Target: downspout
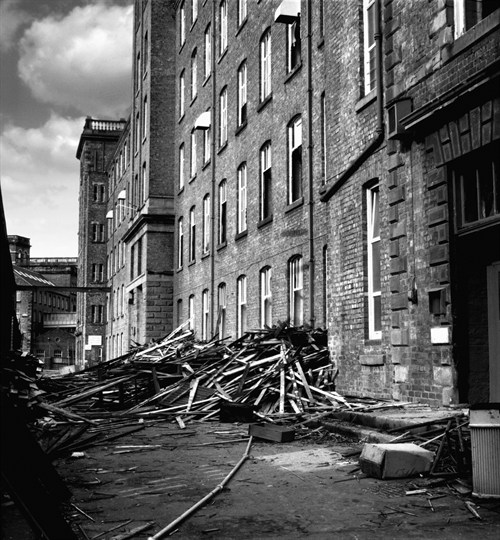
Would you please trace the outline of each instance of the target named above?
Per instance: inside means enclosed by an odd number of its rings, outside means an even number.
[[[210,124],[211,134],[211,168],[212,172],[211,183],[211,220],[210,273],[210,311],[211,333],[213,337],[215,332],[214,310],[215,290],[215,250],[216,252],[215,241],[216,236],[215,203],[216,173],[216,132],[215,128],[216,96],[216,67],[215,54],[216,32],[216,0],[213,0],[212,5],[211,38],[211,66],[212,88],[212,103]]]
[[[348,167],[333,184],[320,195],[320,202],[327,202],[347,181],[376,149],[380,146],[384,139],[383,106],[383,100],[382,59],[382,39],[380,19],[380,0],[375,0],[374,6],[375,12],[375,23],[374,38],[376,50],[375,60],[376,76],[376,84],[377,126],[374,134],[372,138],[360,154],[352,161]]]
[[[308,0],[307,7],[307,99],[308,121],[308,186],[309,236],[308,240],[309,244],[309,315],[311,328],[315,327],[315,263],[314,240],[314,194],[313,155],[313,94],[312,71],[312,0]]]

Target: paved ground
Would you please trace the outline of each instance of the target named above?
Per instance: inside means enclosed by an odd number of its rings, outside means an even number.
[[[283,444],[255,440],[250,450],[251,455],[224,490],[177,527],[173,536],[185,539],[281,539],[298,538],[375,540],[380,539],[500,539],[500,501],[475,501],[481,520],[474,519],[464,503],[466,499],[448,486],[428,488],[428,495],[405,496],[405,492],[421,485],[422,479],[386,481],[356,477],[357,460],[343,457],[354,445],[329,435],[321,440],[305,439]],[[183,431],[176,425],[163,422],[117,440],[112,445],[90,448],[82,458],[66,458],[55,461],[57,469],[73,493],[72,506],[67,506],[67,517],[82,538],[110,539],[136,527],[152,523],[151,528],[132,537],[142,539],[153,536],[216,487],[245,453],[246,442],[211,445],[205,444],[235,439],[246,434],[247,426],[217,423],[188,425]],[[33,534],[13,529],[2,516],[4,540],[32,540]],[[432,500],[434,512],[427,502],[428,496],[440,497]]]

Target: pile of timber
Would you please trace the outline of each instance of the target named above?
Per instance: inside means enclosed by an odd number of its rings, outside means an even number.
[[[88,419],[110,415],[118,416],[152,418],[174,416],[181,423],[194,419],[207,420],[219,414],[223,402],[248,406],[256,416],[270,421],[307,413],[315,413],[351,405],[334,390],[336,370],[330,358],[325,331],[291,327],[283,324],[275,328],[248,331],[239,339],[202,342],[196,340],[193,332],[182,325],[165,338],[146,347],[139,347],[123,356],[74,373],[51,379],[42,379],[37,383],[45,393],[43,401],[39,401],[38,406],[57,415],[69,414]]]

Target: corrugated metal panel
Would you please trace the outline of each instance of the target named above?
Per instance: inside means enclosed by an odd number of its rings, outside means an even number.
[[[473,495],[480,497],[500,497],[500,412],[497,410],[470,410],[470,427],[472,451]]]

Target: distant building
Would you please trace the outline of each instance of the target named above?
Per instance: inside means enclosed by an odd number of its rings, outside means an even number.
[[[76,284],[76,258],[52,258],[30,259],[30,239],[12,234],[8,238],[16,286],[16,312],[22,337],[21,350],[32,354],[43,360],[46,369],[74,369],[75,358],[76,302],[75,293],[70,291]]]
[[[342,393],[447,405],[500,399],[500,333],[499,322],[500,208],[499,155],[500,125],[499,78],[500,6],[488,0],[452,0],[445,2],[382,0],[315,2],[310,0],[212,1],[186,0],[174,2],[135,0],[133,103],[127,137],[115,138],[112,157],[103,166],[110,178],[107,202],[108,244],[106,350],[111,358],[186,321],[201,339],[242,335],[246,330],[287,320],[293,325],[323,326],[328,329],[330,352],[339,372],[336,382]],[[91,242],[86,214],[81,200],[80,242]],[[87,180],[85,165],[82,169],[82,187]]]

